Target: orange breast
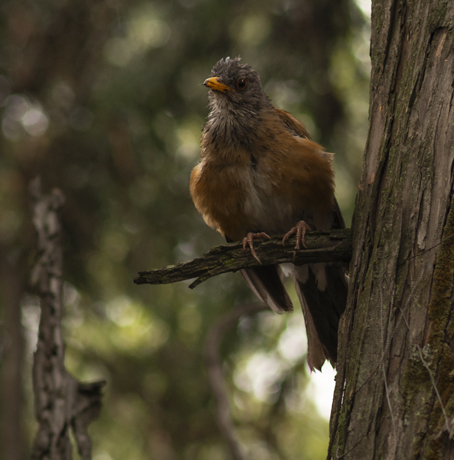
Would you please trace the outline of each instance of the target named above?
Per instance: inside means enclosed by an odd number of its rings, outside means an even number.
[[[243,175],[244,167],[240,168],[236,165],[230,165],[216,164],[216,162],[202,161],[192,170],[190,185],[191,194],[196,207],[203,217],[207,224],[232,240],[239,240],[247,233],[248,219],[244,207],[247,192]]]
[[[219,152],[212,152],[208,149],[203,149],[202,160],[192,171],[190,189],[195,205],[208,224],[232,240],[239,240],[249,232],[266,232],[270,234],[277,234],[286,232],[306,215],[311,219],[311,225],[320,230],[330,229],[334,200],[334,185],[331,154],[324,152],[320,146],[308,139],[290,134],[277,119],[272,119],[262,124],[259,139],[250,150],[243,149]]]

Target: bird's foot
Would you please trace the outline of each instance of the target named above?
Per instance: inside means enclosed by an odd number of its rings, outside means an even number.
[[[285,234],[281,243],[285,244],[285,241],[292,235],[296,232],[296,244],[294,249],[293,259],[295,259],[296,254],[300,251],[301,245],[306,249],[305,238],[306,232],[309,230],[313,230],[313,228],[304,221],[299,221],[294,227],[290,229],[290,231]]]
[[[248,233],[246,237],[243,238],[243,249],[246,250],[246,247],[249,246],[251,253],[251,254],[261,265],[261,262],[256,253],[254,248],[253,241],[255,239],[262,238],[266,238],[271,239],[271,237],[267,234],[263,232],[259,232],[261,233]]]

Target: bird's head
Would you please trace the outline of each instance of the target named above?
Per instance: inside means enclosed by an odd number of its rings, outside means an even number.
[[[240,63],[240,58],[231,59],[228,57],[217,62],[213,68],[209,78],[206,79],[203,84],[210,89],[209,95],[210,107],[215,110],[227,109],[236,113],[259,113],[261,109],[271,104],[263,89],[260,78],[257,72],[250,65]]]

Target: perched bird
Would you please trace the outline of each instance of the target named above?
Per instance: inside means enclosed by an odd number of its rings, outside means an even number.
[[[241,64],[239,58],[219,60],[213,68],[210,76],[203,84],[210,89],[208,94],[210,112],[201,138],[201,160],[191,172],[190,191],[196,207],[208,225],[220,232],[229,242],[242,240],[256,257],[253,245],[254,238],[286,233],[286,237],[293,233],[297,234],[297,251],[303,245],[306,230],[327,230],[346,227],[334,195],[334,175],[332,167],[332,155],[311,139],[303,124],[289,113],[274,107],[264,91],[258,73],[248,65]],[[334,365],[337,358],[337,339],[339,319],[345,308],[347,292],[346,269],[339,263],[319,263],[292,267],[290,271],[303,309],[308,339],[308,363],[311,369],[320,369],[327,358]],[[282,270],[277,264],[240,270],[246,281],[257,297],[277,313],[292,311],[293,306],[284,286]]]

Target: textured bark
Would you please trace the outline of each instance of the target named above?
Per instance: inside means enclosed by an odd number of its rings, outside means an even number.
[[[305,239],[306,247],[296,254],[294,250],[295,244],[295,237],[290,238],[283,246],[281,237],[275,237],[270,240],[258,241],[254,242],[254,248],[260,260],[261,264],[252,256],[250,250],[243,250],[243,243],[235,243],[217,246],[201,257],[187,262],[148,271],[139,272],[139,276],[134,279],[135,284],[168,284],[188,279],[197,278],[189,287],[193,288],[210,278],[223,273],[237,271],[244,268],[283,263],[292,263],[299,265],[315,262],[329,262],[340,261],[349,262],[351,258],[351,229],[344,229],[327,232],[311,232],[307,234]]]
[[[454,454],[453,432],[454,396],[454,311],[453,304],[454,246],[453,166],[454,152],[454,30],[454,2],[440,0],[407,2],[402,0],[376,0],[372,6],[372,68],[369,136],[353,225],[353,255],[351,265],[351,283],[347,310],[340,327],[340,354],[331,422],[331,438],[329,458],[358,459],[452,459]]]
[[[64,366],[64,343],[61,327],[63,308],[62,290],[63,284],[63,262],[61,242],[61,229],[58,212],[63,203],[63,195],[57,190],[48,196],[42,195],[39,180],[34,180],[31,187],[31,193],[33,200],[33,221],[38,239],[38,259],[33,270],[32,279],[37,288],[41,301],[41,315],[39,328],[37,349],[34,356],[33,369],[33,387],[35,399],[35,414],[40,426],[34,440],[31,458],[35,460],[69,460],[73,457],[70,436],[71,428],[82,460],[91,460],[91,441],[87,431],[89,423],[98,415],[101,403],[101,390],[105,382],[95,382],[87,384],[80,383],[67,372]]]

